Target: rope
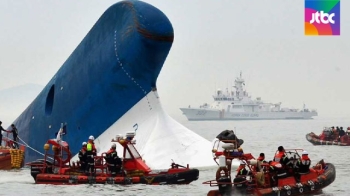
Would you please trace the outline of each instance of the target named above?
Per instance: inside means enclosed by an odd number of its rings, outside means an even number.
[[[19,145],[25,146],[25,145],[13,140],[6,136],[2,136],[5,137],[7,140],[15,142]]]
[[[20,140],[26,145],[20,144],[27,147],[35,152],[36,152],[41,155],[45,156],[45,154],[40,152],[40,151],[37,150],[31,147],[18,136],[19,140]],[[46,157],[52,159],[53,161],[53,158],[51,157]]]

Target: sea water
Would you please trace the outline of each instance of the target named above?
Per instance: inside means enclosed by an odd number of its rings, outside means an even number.
[[[222,131],[227,129],[231,130],[235,130],[238,137],[244,140],[243,148],[244,152],[249,153],[256,157],[262,152],[265,153],[266,160],[271,160],[279,145],[283,145],[285,149],[294,148],[301,148],[307,150],[313,165],[321,159],[334,164],[336,168],[336,178],[334,182],[324,189],[322,193],[317,195],[330,196],[342,196],[350,195],[350,147],[332,146],[315,146],[307,141],[305,135],[310,132],[321,133],[324,126],[342,126],[345,130],[350,124],[349,119],[339,118],[329,119],[317,117],[312,120],[269,120],[247,121],[184,121],[180,122],[185,126],[207,139],[211,141]],[[218,187],[211,187],[202,183],[209,180],[214,180],[217,167],[209,167],[200,169],[199,179],[188,185],[93,185],[73,185],[69,186],[59,185],[40,185],[34,184],[34,180],[30,175],[30,170],[26,168],[18,170],[8,171],[0,171],[0,195],[22,196],[27,195],[82,195],[87,196],[98,195],[149,196],[147,195],[164,196],[205,196],[209,191]],[[236,162],[233,162],[233,173],[235,170]],[[205,161],[214,161],[212,160],[202,160]]]

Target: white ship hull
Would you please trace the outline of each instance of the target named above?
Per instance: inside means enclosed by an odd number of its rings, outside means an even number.
[[[309,109],[305,107],[305,103],[302,109],[286,108],[281,108],[281,102],[277,103],[271,103],[263,101],[260,96],[254,99],[245,91],[245,82],[241,75],[235,79],[235,86],[234,84],[235,91],[227,89],[225,91],[218,89],[213,96],[214,102],[210,104],[205,103],[197,107],[180,108],[189,121],[202,120],[262,120],[285,119],[312,119],[313,116],[317,116],[317,111],[313,109]]]
[[[313,116],[317,116],[317,112],[312,112],[314,111],[308,112],[300,111],[296,112],[288,111],[280,111],[272,112],[268,111],[264,112],[265,111],[257,112],[227,112],[223,110],[212,109],[194,108],[180,108],[183,113],[189,121],[216,120],[264,120],[287,119],[312,119]]]

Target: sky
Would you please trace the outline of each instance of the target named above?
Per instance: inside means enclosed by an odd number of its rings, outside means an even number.
[[[349,90],[350,74],[350,1],[341,0],[341,36],[304,36],[304,0],[181,0],[143,0],[162,10],[172,23],[174,30],[174,42],[157,80],[157,89],[164,109],[173,117],[179,121],[186,120],[179,108],[199,105],[213,102],[212,95],[217,88],[230,88],[241,71],[246,83],[247,91],[254,97],[260,97],[269,102],[282,102],[282,107],[301,108],[305,102],[307,108],[317,109],[320,117],[350,117],[350,94]],[[101,1],[93,0],[75,1],[19,0],[0,0],[0,70],[1,76],[0,91],[28,84],[33,84],[45,86],[77,46],[107,8],[118,1],[107,0]],[[2,109],[0,116],[6,115]]]

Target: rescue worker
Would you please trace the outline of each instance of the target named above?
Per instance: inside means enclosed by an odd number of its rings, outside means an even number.
[[[311,161],[308,156],[308,152],[303,150],[301,159],[299,159],[296,166],[297,166],[298,172],[295,173],[295,175],[297,182],[300,182],[300,179],[301,175],[309,173],[310,169]]]
[[[278,162],[280,162],[283,156],[285,156],[284,151],[285,153],[284,147],[283,146],[279,146],[278,148],[278,152],[276,153],[274,158],[273,161]]]
[[[249,175],[251,172],[246,169],[246,164],[242,159],[240,162],[240,166],[238,167],[236,176],[233,181],[234,185],[237,189],[238,190],[245,190],[245,189],[247,186],[246,179],[247,181],[246,175]]]
[[[11,124],[11,125],[12,130],[7,132],[13,133],[12,134],[13,136],[13,146],[15,149],[19,149],[18,140],[18,131],[15,125],[13,124]]]
[[[106,156],[105,158],[108,165],[108,168],[111,173],[112,177],[116,176],[116,174],[120,172],[121,164],[122,164],[121,160],[118,156],[116,150],[116,144],[112,144],[111,148],[110,149],[106,154]]]
[[[279,146],[278,148],[278,152],[276,154],[274,158],[274,161],[277,162],[281,163],[284,166],[282,167],[287,167],[290,162],[289,158],[285,155],[285,150],[283,146]]]
[[[339,133],[339,137],[341,137],[345,135],[345,130],[344,132],[343,127],[340,127]]]
[[[302,154],[302,156],[300,160],[298,160],[297,165],[297,166],[299,169],[299,174],[305,174],[309,173],[310,169],[309,170],[311,163],[311,161],[308,156],[308,152],[307,151],[303,151]]]
[[[237,174],[236,177],[241,175],[241,176],[250,174],[250,172],[246,169],[245,165],[246,167],[246,163],[245,162],[241,160],[240,163],[240,165],[237,170]]]
[[[269,161],[269,166],[270,164],[269,171],[271,174],[271,181],[273,185],[277,185],[278,183],[278,179],[284,178],[288,176],[287,171],[286,171],[281,163],[274,161]]]
[[[90,173],[95,173],[95,169],[94,167],[95,163],[94,158],[96,155],[96,149],[94,143],[94,136],[91,135],[89,138],[89,139],[87,143],[87,153],[86,151],[87,157],[87,172]]]
[[[87,142],[83,142],[82,145],[82,146],[81,150],[80,150],[78,155],[80,163],[80,170],[85,172],[87,169]]]
[[[257,171],[264,171],[265,169],[265,167],[264,166],[260,166],[263,164],[268,162],[265,161],[265,157],[264,153],[260,153],[259,157],[257,159]]]
[[[258,156],[257,160],[263,162],[267,162],[265,161],[265,157],[264,153],[260,153],[259,158]]]
[[[0,120],[0,146],[2,146],[2,131],[6,131],[5,132],[7,131],[2,127],[2,123]]]

